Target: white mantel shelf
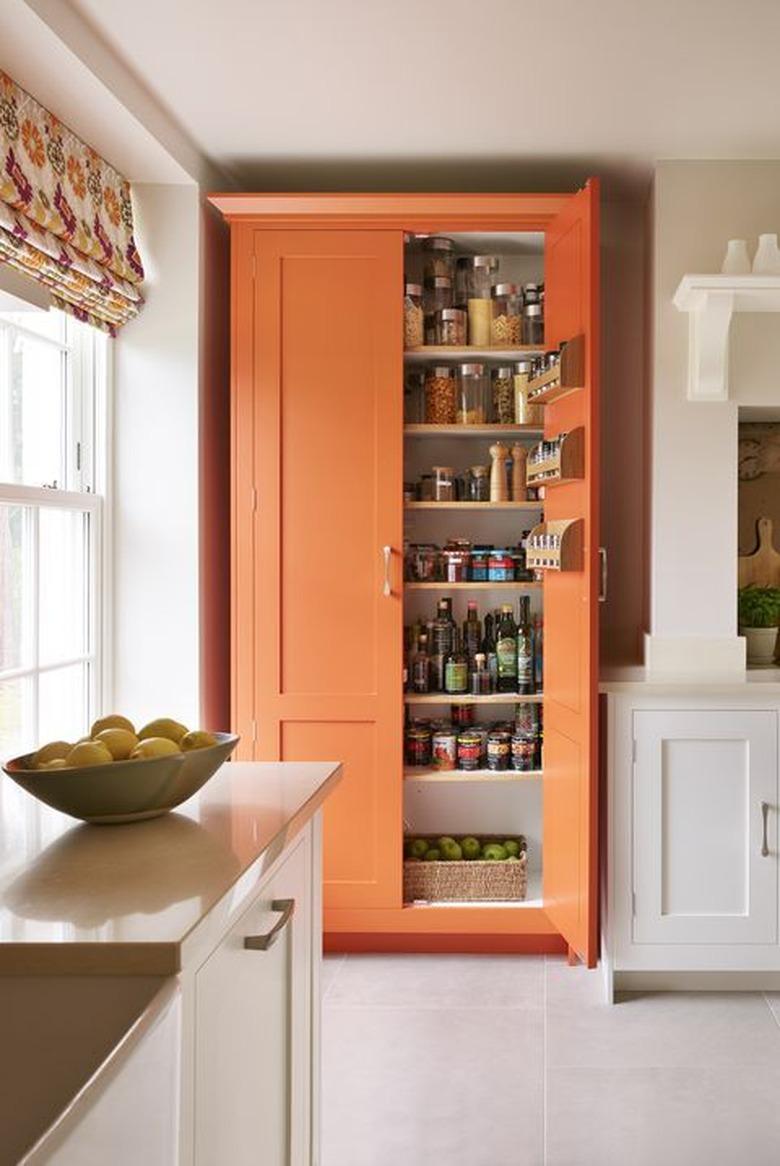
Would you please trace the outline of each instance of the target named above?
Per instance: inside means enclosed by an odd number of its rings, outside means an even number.
[[[744,275],[691,275],[683,276],[673,298],[674,305],[681,311],[689,313],[689,362],[688,399],[695,401],[724,401],[728,399],[728,357],[730,324],[734,312],[780,312],[780,276]]]

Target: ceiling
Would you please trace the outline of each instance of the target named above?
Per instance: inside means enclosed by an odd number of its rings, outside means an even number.
[[[192,0],[66,0],[114,50],[209,158],[246,189],[429,188],[487,189],[551,187],[599,172],[615,185],[643,183],[657,158],[780,158],[780,69],[780,2],[774,0],[552,0]]]

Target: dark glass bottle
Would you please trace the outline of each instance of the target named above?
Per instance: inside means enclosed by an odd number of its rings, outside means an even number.
[[[482,652],[485,657],[485,664],[489,679],[489,691],[494,693],[497,689],[498,677],[498,664],[497,660],[494,616],[488,612],[484,621],[485,631],[482,646]]]
[[[429,692],[430,688],[430,659],[427,649],[427,636],[423,633],[419,638],[417,645],[411,657],[411,687],[413,692],[421,694]]]
[[[453,632],[455,627],[451,612],[451,599],[439,599],[437,606],[437,615],[433,625],[433,640],[431,644],[430,685],[432,691],[444,691],[444,672],[446,660],[451,653],[453,644]]]
[[[498,683],[497,687],[499,692],[513,693],[517,691],[517,644],[518,637],[517,626],[513,618],[511,605],[503,605],[497,631],[496,651],[498,668]]]
[[[475,655],[480,651],[482,640],[481,622],[478,617],[477,606],[476,602],[470,600],[467,605],[467,617],[463,625],[463,647],[468,659],[469,666],[472,667]]]
[[[461,646],[460,636],[456,628],[454,633],[452,650],[446,660],[445,667],[445,691],[454,694],[466,693],[468,689],[468,663],[466,655]]]
[[[530,600],[528,596],[522,596],[519,602],[519,620],[517,630],[517,692],[526,695],[533,693],[535,689],[534,678],[534,646],[532,628],[530,618]]]

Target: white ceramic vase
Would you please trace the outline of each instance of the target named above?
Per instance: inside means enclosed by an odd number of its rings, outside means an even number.
[[[750,274],[751,266],[745,239],[730,239],[728,243],[721,269],[721,273],[735,275]]]
[[[753,262],[752,270],[754,274],[765,275],[780,275],[780,247],[778,249],[777,234],[761,234],[759,238],[759,244]]]
[[[774,664],[778,639],[778,627],[758,628],[740,627],[739,632],[746,638],[746,654],[748,666],[768,667]]]

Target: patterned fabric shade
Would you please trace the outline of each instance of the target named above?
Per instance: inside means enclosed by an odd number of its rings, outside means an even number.
[[[144,273],[133,235],[133,217],[129,183],[103,159],[0,70],[0,260],[49,288],[56,306],[114,335],[117,328],[137,314],[143,302],[139,289]]]

